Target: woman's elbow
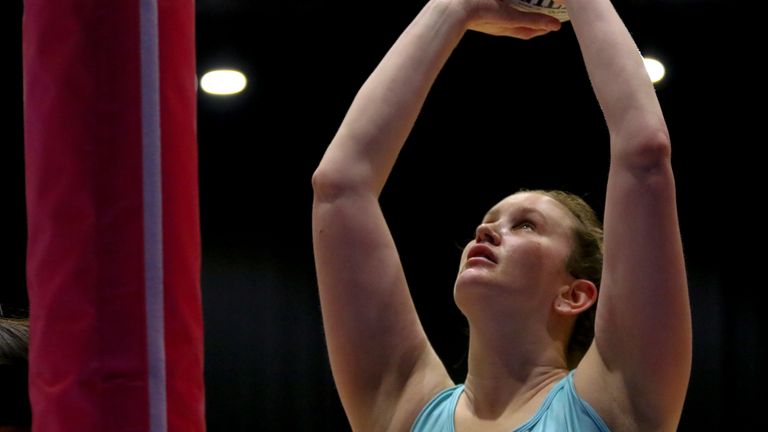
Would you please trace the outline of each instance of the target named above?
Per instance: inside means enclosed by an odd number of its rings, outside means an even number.
[[[314,195],[316,199],[329,199],[333,196],[338,196],[345,187],[343,186],[343,182],[339,177],[334,175],[326,169],[321,166],[314,171],[311,179],[311,183]]]
[[[315,199],[322,201],[333,201],[343,196],[349,196],[353,194],[359,194],[370,190],[368,183],[363,175],[351,168],[345,169],[330,169],[321,165],[315,171],[312,176],[311,181]]]
[[[653,173],[658,171],[659,169],[668,167],[671,162],[671,146],[669,137],[666,131],[658,131],[650,133],[644,134],[642,136],[633,138],[631,142],[624,143],[626,145],[619,147],[624,151],[617,151],[612,159],[612,163],[619,163],[637,173]]]

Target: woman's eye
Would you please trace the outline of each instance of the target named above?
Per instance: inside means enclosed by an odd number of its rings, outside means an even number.
[[[519,228],[530,230],[535,230],[535,226],[533,223],[526,221],[520,223],[516,226]]]

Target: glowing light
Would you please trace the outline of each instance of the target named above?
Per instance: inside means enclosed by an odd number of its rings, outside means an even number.
[[[240,93],[246,86],[247,82],[246,78],[241,72],[234,70],[215,70],[204,74],[200,81],[200,85],[203,91],[210,94],[219,95],[230,95]]]
[[[644,62],[646,70],[652,82],[655,83],[659,82],[665,75],[665,68],[663,64],[659,61],[655,59],[651,58],[644,58]]]

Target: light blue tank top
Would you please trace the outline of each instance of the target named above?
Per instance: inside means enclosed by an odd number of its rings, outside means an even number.
[[[576,394],[573,382],[573,370],[553,387],[536,413],[526,422],[511,432],[610,432],[607,426],[595,410]],[[465,385],[461,384],[443,391],[429,401],[417,417],[411,429],[412,432],[454,432],[454,414],[459,398],[463,391]]]

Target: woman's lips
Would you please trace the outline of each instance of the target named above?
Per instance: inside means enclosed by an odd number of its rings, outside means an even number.
[[[482,243],[478,243],[471,247],[468,252],[467,257],[467,262],[488,262],[496,264],[498,260],[495,254],[492,249],[488,246]]]

